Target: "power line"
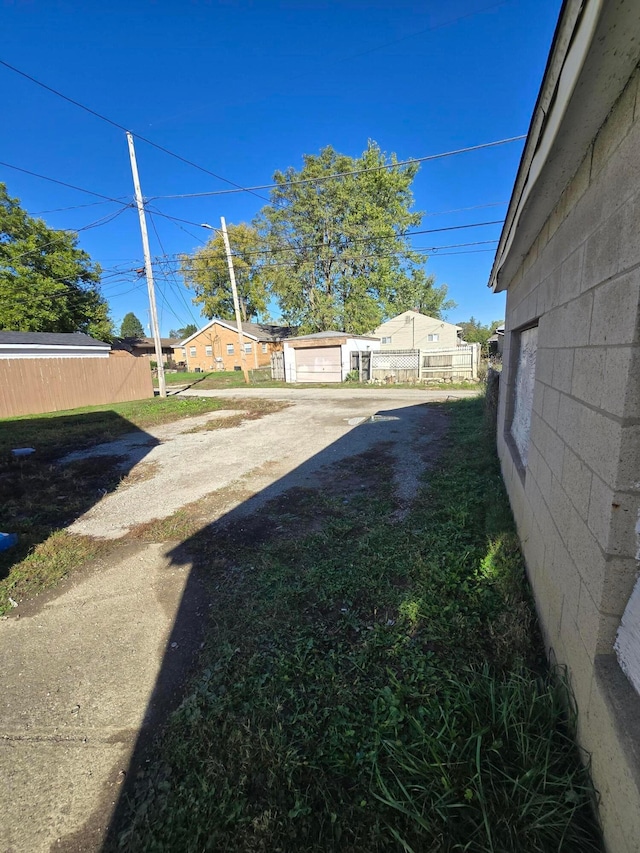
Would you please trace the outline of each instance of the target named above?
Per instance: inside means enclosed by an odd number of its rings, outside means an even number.
[[[173,279],[174,286],[186,307],[188,312],[196,324],[198,326],[198,322],[196,319],[190,306],[186,300],[178,283],[175,277],[175,272],[169,269],[169,273]],[[167,255],[158,232],[154,219],[154,215],[150,212],[150,220],[159,245],[163,255]]]
[[[94,206],[104,205],[111,202],[106,201],[101,201],[69,206],[53,209],[44,210],[35,212],[30,212],[29,215],[33,217],[49,213],[63,212],[73,210]]]
[[[61,229],[57,229],[57,235],[72,233],[77,233],[108,224],[123,213],[129,206],[128,204],[127,207],[99,219],[77,229],[71,229],[65,230]],[[36,253],[40,253],[45,247],[52,245],[59,241],[59,235],[50,240],[40,243],[32,249],[28,250],[17,255],[7,257],[7,260],[12,263],[23,257]],[[2,244],[6,246],[10,244]]]
[[[4,162],[0,161],[0,165],[53,183],[87,194],[112,202],[120,204],[128,208],[131,204],[109,196],[79,187],[60,180],[56,179]]]
[[[116,128],[124,132],[131,132],[124,126],[91,108],[53,88],[5,61],[0,58],[0,64],[44,89]],[[268,201],[265,197],[259,195],[251,189],[245,188],[235,182],[215,173],[137,133],[132,133],[136,138],[165,153],[219,180],[238,188],[238,191],[246,191]]]
[[[194,193],[152,196],[152,200],[163,199],[181,199],[201,197],[207,197],[262,190],[277,189],[289,186],[312,183],[318,183],[338,178],[364,174],[442,159],[466,153],[492,148],[526,139],[526,134],[502,139],[430,155],[398,161],[380,166],[330,174],[307,179],[285,180],[281,182],[229,190],[223,190]]]
[[[396,233],[385,235],[371,235],[360,238],[347,238],[344,243],[333,245],[320,243],[291,247],[284,247],[272,249],[264,249],[248,251],[241,254],[232,252],[232,256],[241,258],[250,255],[260,254],[264,255],[277,254],[283,252],[293,252],[327,248],[345,248],[349,245],[356,243],[363,243],[407,237],[425,234],[445,232],[503,224],[504,220],[494,220],[494,221],[470,223],[431,229],[426,229]],[[409,248],[402,251],[411,250]]]

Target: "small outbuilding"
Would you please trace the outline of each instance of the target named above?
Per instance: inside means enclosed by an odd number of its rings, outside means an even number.
[[[284,344],[284,355],[286,382],[329,383],[338,383],[344,381],[353,367],[352,354],[380,350],[380,339],[376,337],[355,335],[337,331],[326,331],[289,339]]]

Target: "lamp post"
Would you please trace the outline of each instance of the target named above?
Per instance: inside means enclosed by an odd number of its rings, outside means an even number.
[[[233,262],[227,231],[225,219],[221,216],[221,231],[223,238],[227,260],[231,285],[234,308],[235,312],[241,363],[243,373],[246,385],[250,383],[247,369],[240,310],[234,271]],[[201,227],[214,231],[219,230],[206,223],[202,223]]]

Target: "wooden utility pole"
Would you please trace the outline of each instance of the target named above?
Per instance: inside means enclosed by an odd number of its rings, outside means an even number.
[[[225,219],[221,216],[221,227],[225,248],[229,272],[238,333],[238,338],[240,350],[241,362],[245,383],[249,384],[249,377],[246,362],[246,356],[244,348],[244,344],[241,317],[231,250],[227,230]]]
[[[152,266],[151,262],[144,204],[140,185],[135,154],[133,135],[127,131],[127,137],[136,201],[139,217],[149,298],[151,324],[157,363],[159,393],[161,397],[167,397],[161,340],[158,322]]]

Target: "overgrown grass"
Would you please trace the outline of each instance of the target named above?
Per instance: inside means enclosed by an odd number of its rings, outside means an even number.
[[[598,851],[602,849],[591,807],[592,792],[574,743],[574,716],[562,676],[546,670],[513,525],[479,399],[446,405],[450,417],[449,446],[407,520],[394,525],[391,463],[384,448],[338,467],[331,488],[298,494],[264,509],[254,523],[220,531],[203,530],[186,542],[211,587],[213,603],[201,671],[145,762],[113,849],[132,851],[408,851],[493,851]]]

